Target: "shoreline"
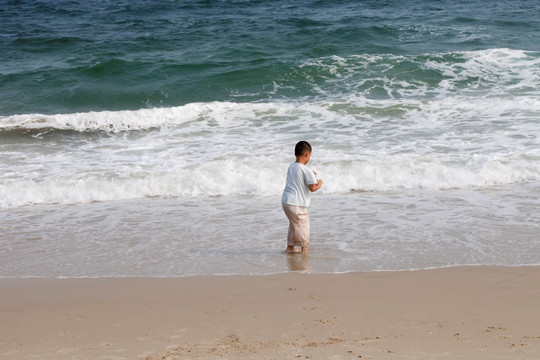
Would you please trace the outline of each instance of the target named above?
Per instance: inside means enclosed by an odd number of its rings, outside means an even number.
[[[97,280],[171,280],[195,278],[230,277],[262,277],[285,276],[295,274],[302,276],[333,276],[359,274],[409,273],[437,271],[442,271],[452,269],[469,269],[482,268],[517,269],[540,268],[540,264],[502,265],[478,265],[474,264],[456,265],[452,265],[437,267],[406,269],[371,270],[359,271],[355,270],[336,272],[311,272],[311,267],[297,264],[306,262],[302,259],[292,264],[287,271],[271,273],[235,274],[211,274],[167,276],[97,276],[71,277],[41,277],[37,276],[17,277],[10,276],[0,277],[0,287],[3,286],[2,282],[7,281],[29,280],[52,281]],[[294,259],[296,256],[301,257],[303,254],[299,252],[293,253],[288,253],[282,251],[278,253],[285,257]],[[311,254],[308,251],[307,255]]]
[[[171,278],[80,278],[74,279],[0,278],[0,353],[4,359],[36,358],[41,359],[228,359],[359,358],[370,359],[540,359],[540,266],[497,267],[493,266],[466,266],[426,270],[359,272],[332,274],[214,275]]]

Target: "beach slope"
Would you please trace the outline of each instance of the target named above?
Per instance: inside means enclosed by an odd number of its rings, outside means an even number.
[[[435,270],[318,275],[292,273],[266,276],[220,276],[173,278],[36,279],[0,279],[0,356],[4,359],[167,359],[404,359],[540,359],[540,267],[462,267]]]

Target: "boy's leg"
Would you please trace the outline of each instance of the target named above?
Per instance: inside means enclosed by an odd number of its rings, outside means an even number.
[[[302,252],[307,252],[307,247],[310,243],[310,226],[309,215],[306,207],[298,207],[298,222],[297,237],[301,240],[299,240]]]
[[[294,234],[295,230],[293,225],[290,219],[289,220],[289,224],[287,240],[287,244],[286,253],[295,253],[300,251],[293,246],[295,245],[294,238]]]
[[[309,245],[309,219],[306,207],[293,206],[295,205],[282,204],[284,211],[290,222],[287,243],[287,252],[298,252],[294,247],[297,246],[302,248],[301,252],[307,252],[307,245]]]
[[[283,208],[284,211],[289,221],[289,225],[287,237],[287,244],[286,253],[294,253],[299,251],[294,247],[294,234],[295,228],[293,222],[294,224],[294,218],[293,214],[291,210],[291,206],[286,204],[282,204]]]

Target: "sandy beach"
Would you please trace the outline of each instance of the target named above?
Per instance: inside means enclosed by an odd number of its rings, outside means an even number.
[[[237,359],[540,359],[540,267],[461,267],[444,269],[404,272],[388,272],[317,275],[293,273],[263,276],[218,276],[175,278],[29,279],[0,279],[0,356],[4,359]]]

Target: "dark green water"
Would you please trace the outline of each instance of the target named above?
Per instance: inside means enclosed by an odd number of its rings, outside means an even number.
[[[536,52],[540,50],[540,4],[536,1],[377,1],[175,1],[49,1],[0,1],[0,115],[38,113],[49,114],[178,106],[194,102],[226,101],[247,102],[300,99],[338,98],[351,93],[376,98],[389,96],[377,79],[383,74],[395,80],[392,84],[415,81],[436,89],[445,76],[443,72],[422,69],[428,61],[458,63],[463,62],[460,52],[503,48]],[[464,78],[463,86],[475,85],[478,79]],[[372,55],[382,56],[373,60]]]

